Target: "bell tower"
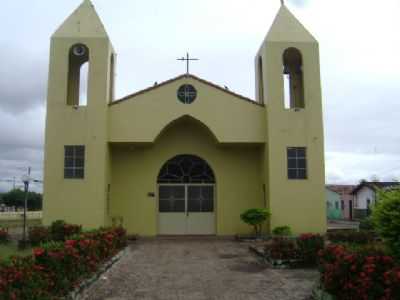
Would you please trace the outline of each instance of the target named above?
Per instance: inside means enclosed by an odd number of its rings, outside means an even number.
[[[295,17],[282,2],[280,9],[255,59],[256,73],[256,89],[257,101],[266,105],[267,134],[264,155],[264,181],[266,189],[266,202],[271,212],[271,229],[277,226],[289,225],[295,233],[314,232],[326,232],[326,227],[324,146],[322,104],[318,42]]]
[[[44,223],[48,224],[57,219],[61,219],[88,227],[95,227],[107,225],[107,191],[110,180],[109,175],[108,122],[108,104],[113,100],[114,60],[114,51],[105,29],[92,4],[89,0],[85,0],[66,20],[53,35],[51,39],[47,103],[47,110],[45,144],[44,202]],[[84,66],[87,70],[87,83],[82,80]],[[84,217],[83,211],[92,211],[90,218]]]

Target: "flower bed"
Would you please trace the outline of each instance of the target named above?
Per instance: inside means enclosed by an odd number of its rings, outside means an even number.
[[[35,248],[33,255],[23,258],[19,257],[15,257],[8,261],[0,262],[0,299],[24,299],[31,300],[38,299],[43,300],[60,298],[80,284],[80,282],[98,270],[103,263],[112,257],[121,249],[126,246],[126,233],[124,229],[119,228],[102,229],[73,236],[66,240],[57,242],[51,241],[42,245],[42,247]]]
[[[273,266],[277,268],[287,268],[315,266],[317,262],[318,251],[324,248],[324,241],[323,237],[317,234],[313,234],[303,234],[296,238],[280,237],[275,237],[264,247],[264,255],[266,260]]]
[[[40,226],[30,227],[28,233],[29,242],[30,242],[32,246],[37,246],[44,242],[53,241],[65,241],[69,237],[76,234],[80,234],[82,230],[81,226],[72,224],[68,224],[61,220],[53,222],[49,227],[44,226]]]
[[[358,299],[362,300],[375,299],[385,300],[394,299],[400,299],[400,268],[396,266],[392,257],[386,255],[382,251],[371,248],[361,251],[352,251],[347,249],[341,245],[331,245],[319,252],[321,278],[320,279],[321,285],[324,290],[338,299]]]

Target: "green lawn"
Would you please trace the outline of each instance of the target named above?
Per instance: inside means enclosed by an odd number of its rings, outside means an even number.
[[[32,249],[30,248],[23,250],[22,251],[18,250],[17,243],[13,241],[7,244],[0,244],[0,259],[5,259],[13,255],[22,256],[26,256],[31,254],[32,253]]]

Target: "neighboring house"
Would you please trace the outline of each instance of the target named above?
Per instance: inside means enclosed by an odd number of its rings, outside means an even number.
[[[208,81],[187,73],[118,100],[114,99],[115,51],[103,25],[90,1],[86,1],[67,19],[53,35],[51,41],[46,127],[44,186],[44,225],[60,219],[89,228],[110,225],[113,220],[121,220],[129,233],[146,236],[167,235],[231,235],[250,232],[251,228],[240,220],[240,214],[250,208],[267,207],[271,213],[269,228],[287,225],[295,232],[326,232],[326,220],[323,122],[318,42],[283,4],[255,58],[256,100],[239,95]],[[82,80],[80,69],[89,64],[87,92],[80,84]],[[161,56],[163,43],[155,35],[152,39]],[[132,66],[133,78],[142,74]],[[127,27],[127,39],[135,41]]]
[[[354,218],[360,219],[370,215],[371,209],[375,204],[377,200],[377,189],[388,189],[393,187],[400,186],[400,183],[396,182],[370,182],[362,181],[359,185],[355,187],[352,193],[354,196]]]
[[[343,218],[342,213],[341,206],[341,201],[340,194],[334,191],[327,187],[325,190],[326,194],[327,212],[327,216],[328,220],[339,220]]]
[[[352,220],[353,218],[354,204],[354,196],[352,193],[354,189],[357,186],[353,185],[327,185],[327,188],[339,194],[341,199],[340,206],[343,219],[348,220]]]

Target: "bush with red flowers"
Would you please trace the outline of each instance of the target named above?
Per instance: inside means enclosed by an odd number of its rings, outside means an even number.
[[[383,252],[379,250],[359,251],[351,251],[340,245],[331,245],[319,252],[319,266],[321,274],[320,280],[323,289],[338,299],[358,299],[362,300],[377,299],[383,300],[396,299],[400,299],[400,287],[399,289],[400,277],[399,268],[395,266],[395,263],[392,257],[388,256]]]
[[[80,225],[68,224],[61,220],[57,220],[52,223],[50,227],[42,226],[37,226],[29,228],[28,234],[29,240],[32,246],[37,246],[44,242],[53,241],[64,241],[73,235],[81,233],[82,229]]]
[[[311,233],[307,233],[299,236],[296,241],[301,257],[304,263],[308,265],[316,265],[318,260],[318,252],[324,248],[324,244],[325,242],[323,236],[316,234]]]
[[[75,234],[79,234],[82,230],[81,226],[72,224],[68,224],[66,223],[62,220],[58,220],[56,221],[55,221],[51,224],[49,229],[51,234],[51,240],[58,241],[64,241],[69,237]]]
[[[7,230],[2,228],[0,228],[0,244],[4,244],[9,242],[10,241],[10,237]]]
[[[42,246],[33,250],[33,255],[25,258],[21,258],[15,257],[8,261],[0,263],[0,299],[10,300],[15,299],[39,300],[55,299],[64,296],[83,280],[95,272],[104,262],[112,257],[121,249],[126,246],[126,233],[124,228],[104,228],[97,230],[72,236],[67,241],[52,241],[42,244]]]
[[[51,237],[50,232],[48,228],[43,226],[37,226],[33,227],[30,227],[28,233],[28,239],[32,246],[37,246],[42,243],[51,240]]]

